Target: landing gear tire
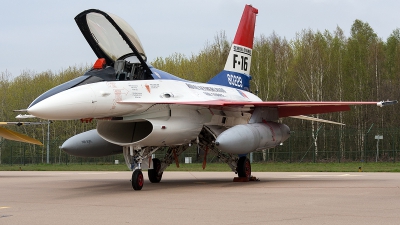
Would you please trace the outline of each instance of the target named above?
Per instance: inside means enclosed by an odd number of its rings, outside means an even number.
[[[245,156],[241,157],[240,157],[237,163],[237,170],[236,168],[239,177],[245,177],[250,178],[251,176],[251,167],[250,160]]]
[[[161,161],[159,159],[155,158],[153,159],[152,160],[154,169],[149,169],[148,172],[148,177],[151,183],[159,183],[161,181],[163,173],[159,174],[159,172],[161,168]]]
[[[143,186],[144,182],[144,180],[143,175],[141,170],[138,169],[134,171],[132,175],[132,186],[134,190],[141,190]]]

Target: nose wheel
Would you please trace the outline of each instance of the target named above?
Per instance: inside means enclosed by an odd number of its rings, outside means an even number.
[[[142,172],[140,169],[136,169],[136,171],[135,169],[132,175],[132,186],[134,190],[141,190],[143,186],[144,182],[144,180]]]

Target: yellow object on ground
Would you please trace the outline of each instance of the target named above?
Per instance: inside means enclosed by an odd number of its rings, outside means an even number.
[[[6,139],[17,141],[34,144],[39,145],[43,145],[40,141],[30,137],[23,134],[6,129],[2,127],[0,127],[0,136]]]

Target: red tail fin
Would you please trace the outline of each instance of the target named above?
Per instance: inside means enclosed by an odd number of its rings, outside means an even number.
[[[246,5],[239,24],[235,38],[233,42],[235,44],[247,47],[251,49],[252,49],[253,45],[253,41],[254,35],[256,16],[258,13],[258,9],[255,8],[250,5]]]

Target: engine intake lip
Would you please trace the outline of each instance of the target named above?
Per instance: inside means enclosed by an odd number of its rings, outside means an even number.
[[[99,121],[97,126],[97,130],[100,136],[107,140],[107,141],[121,145],[126,145],[134,143],[144,139],[153,131],[153,127],[152,123],[146,120],[139,121],[128,121],[130,122],[124,121]]]

